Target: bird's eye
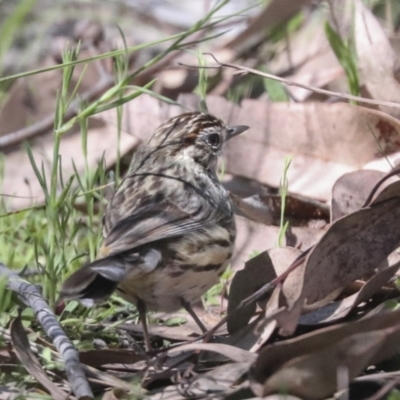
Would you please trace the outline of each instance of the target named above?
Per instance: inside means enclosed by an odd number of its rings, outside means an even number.
[[[217,133],[212,133],[208,135],[207,138],[208,143],[213,147],[217,147],[220,143],[220,135]]]

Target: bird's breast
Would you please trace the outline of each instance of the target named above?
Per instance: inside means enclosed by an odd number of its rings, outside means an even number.
[[[217,283],[230,262],[234,245],[235,231],[221,226],[213,226],[202,231],[189,234],[169,243],[167,251],[163,251],[164,257],[159,266],[150,273],[129,277],[118,286],[123,296],[134,303],[140,298],[145,303],[148,310],[173,311],[181,308],[181,298],[191,303],[197,300],[208,290]]]

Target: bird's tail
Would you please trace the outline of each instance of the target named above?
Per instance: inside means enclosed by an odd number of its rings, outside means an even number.
[[[123,262],[119,257],[111,256],[93,262],[83,266],[69,277],[64,283],[60,295],[60,299],[70,300],[75,299],[79,301],[86,306],[92,306],[95,304],[100,303],[108,299],[117,286],[125,278],[125,266]]]

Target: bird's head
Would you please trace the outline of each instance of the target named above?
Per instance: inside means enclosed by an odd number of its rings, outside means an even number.
[[[227,126],[219,119],[209,114],[197,112],[191,112],[174,117],[158,128],[146,144],[148,147],[160,150],[165,148],[169,155],[179,160],[193,160],[202,166],[207,169],[215,169],[218,157],[221,153],[225,143],[233,137],[248,130],[248,126]]]

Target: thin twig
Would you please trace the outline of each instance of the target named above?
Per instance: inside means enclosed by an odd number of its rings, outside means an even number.
[[[7,288],[16,293],[23,303],[32,308],[38,320],[46,333],[51,339],[54,345],[61,356],[64,362],[66,374],[72,389],[78,399],[88,399],[94,397],[80,362],[78,352],[59,324],[57,318],[40,292],[38,287],[26,281],[10,270],[4,265],[0,263],[0,276],[5,276],[8,278],[7,283]]]
[[[371,396],[366,399],[367,400],[379,400],[383,398],[395,387],[400,384],[400,378],[398,377],[397,377],[389,381],[384,385],[376,392]]]
[[[383,183],[390,178],[400,173],[400,169],[396,168],[387,174],[383,177],[375,184],[373,188],[369,194],[362,207],[363,208],[368,207],[372,201],[375,195]]]
[[[345,93],[331,91],[303,84],[283,78],[251,68],[231,63],[223,63],[218,61],[215,56],[209,53],[203,53],[211,56],[218,65],[212,66],[190,65],[189,64],[179,63],[181,65],[189,68],[193,68],[197,69],[206,68],[210,69],[215,68],[219,69],[225,67],[234,69],[238,71],[238,73],[246,74],[248,73],[266,78],[272,79],[280,82],[288,86],[293,86],[298,87],[317,93],[329,96],[334,96],[363,103],[379,106],[383,106],[396,108],[400,108],[400,103],[385,101],[374,100]]]

